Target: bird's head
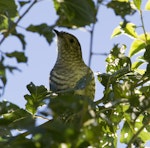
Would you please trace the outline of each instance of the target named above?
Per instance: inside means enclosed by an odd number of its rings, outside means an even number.
[[[53,31],[56,33],[57,37],[58,54],[58,57],[61,58],[65,58],[67,60],[68,58],[73,60],[77,59],[75,60],[82,60],[82,55],[81,48],[80,44],[78,40],[74,35],[64,32],[60,31],[62,32],[60,32],[56,30]]]

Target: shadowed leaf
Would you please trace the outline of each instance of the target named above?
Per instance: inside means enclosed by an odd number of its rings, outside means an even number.
[[[56,9],[58,16],[59,14],[59,19],[57,21],[57,25],[60,26],[64,26],[71,27],[75,26],[79,27],[87,25],[91,25],[90,24],[95,22],[96,20],[96,9],[93,1],[91,0],[81,0],[83,1],[78,0],[74,1],[75,0],[68,0],[60,1],[54,0],[55,9]]]
[[[48,26],[47,24],[43,23],[44,24],[36,25],[30,25],[27,29],[27,31],[29,31],[37,33],[40,35],[44,36],[48,43],[50,44],[51,43],[54,36],[53,32],[52,31],[54,26]]]
[[[20,63],[26,63],[27,62],[27,58],[24,53],[25,52],[21,52],[15,51],[11,53],[6,53],[6,56],[12,58],[16,58],[17,62]]]

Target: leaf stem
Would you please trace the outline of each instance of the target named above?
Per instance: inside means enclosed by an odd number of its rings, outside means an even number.
[[[140,16],[142,25],[142,27],[145,37],[146,43],[147,45],[147,36],[144,24],[143,15],[142,10],[138,11],[140,12]]]
[[[37,115],[35,115],[36,118],[40,118],[48,121],[49,119],[43,116]]]

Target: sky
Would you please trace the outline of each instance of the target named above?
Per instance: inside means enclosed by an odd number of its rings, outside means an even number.
[[[23,29],[27,27],[31,24],[38,25],[42,23],[46,23],[50,25],[54,24],[58,17],[55,11],[52,0],[43,0],[35,5],[24,18],[20,23],[21,28],[18,28],[18,32],[25,34],[25,38],[27,43],[26,52],[25,52],[28,58],[27,64],[19,64],[19,68],[23,71],[21,72],[15,71],[13,74],[7,73],[7,77],[8,81],[6,87],[4,95],[2,98],[3,99],[10,101],[18,105],[23,108],[25,108],[25,102],[24,95],[28,93],[26,86],[32,81],[35,85],[43,85],[47,88],[49,88],[49,74],[53,67],[55,63],[57,57],[56,42],[56,36],[50,46],[44,38],[35,33],[27,32]],[[97,53],[109,53],[115,43],[123,44],[127,44],[127,49],[126,54],[128,55],[129,50],[131,43],[133,40],[126,36],[121,36],[111,39],[110,37],[112,33],[114,28],[118,26],[121,21],[122,21],[120,17],[115,15],[112,9],[108,9],[101,5],[97,17],[98,20],[95,26],[93,44],[93,51]],[[86,64],[88,64],[90,39],[90,34],[83,29],[69,30],[65,28],[60,28],[56,27],[57,30],[61,31],[65,31],[70,33],[76,36],[80,42],[82,49],[83,57]],[[106,57],[99,55],[92,56],[91,67],[95,74],[97,72],[104,73],[106,70],[106,63],[105,61]],[[4,42],[0,48],[6,52],[10,52],[16,50],[21,51],[22,47],[19,41],[14,37],[8,37]],[[96,93],[95,100],[100,99],[103,95],[103,88],[101,84],[96,80]],[[144,11],[144,19],[147,33],[150,31],[149,19],[150,21],[150,12]],[[139,13],[134,14],[136,15],[126,18],[129,20],[139,26],[141,25]],[[8,64],[16,64],[16,61],[11,59],[5,62]],[[20,13],[24,12],[28,6],[25,6],[23,10],[22,9]],[[143,0],[144,5],[147,0]],[[138,32],[142,33],[139,28]]]

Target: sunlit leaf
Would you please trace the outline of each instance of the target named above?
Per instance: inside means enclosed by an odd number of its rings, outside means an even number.
[[[146,47],[146,43],[149,43],[150,45],[150,34],[147,34],[145,38],[145,34],[141,34],[143,35],[139,35],[132,43],[130,49],[129,56],[131,57],[137,53],[139,52]]]
[[[145,69],[138,68],[143,64],[144,64],[144,62],[140,60],[139,60],[137,61],[133,63],[132,64],[132,65],[131,69],[142,75],[145,73]]]
[[[145,74],[146,70],[144,69],[136,69],[135,71],[142,75]]]
[[[28,95],[28,94],[24,96],[27,101],[26,105],[26,109],[33,114],[35,114],[37,110],[38,107],[43,105],[44,103],[44,101],[42,100],[46,99],[46,97],[48,93],[46,88],[42,85],[40,86],[36,86],[32,83],[31,82],[28,86],[27,84],[27,88],[30,93],[30,95]]]
[[[120,26],[116,27],[113,31],[112,36],[111,34],[111,38],[115,37],[121,34],[122,34],[121,29],[121,27]]]
[[[121,24],[122,28],[120,28],[124,31],[121,31],[128,35],[132,37],[133,38],[137,38],[138,36],[135,30],[136,29],[136,25],[132,23],[129,23],[125,24],[125,27],[122,26],[123,25],[121,22]]]
[[[139,11],[141,8],[141,2],[143,1],[139,0],[133,0],[134,4]]]
[[[5,15],[1,14],[0,15],[0,32],[3,33],[7,31],[9,24],[8,19]]]
[[[136,69],[144,63],[141,61],[135,61],[137,62],[132,63],[132,65],[131,69]]]
[[[131,37],[132,38],[136,38],[138,36],[135,30],[136,28],[135,24],[132,23],[122,22],[121,21],[120,26],[116,27],[113,32],[111,36],[111,37],[115,37],[121,34],[125,34]]]
[[[145,6],[146,11],[147,10],[150,10],[150,0],[148,0]]]

